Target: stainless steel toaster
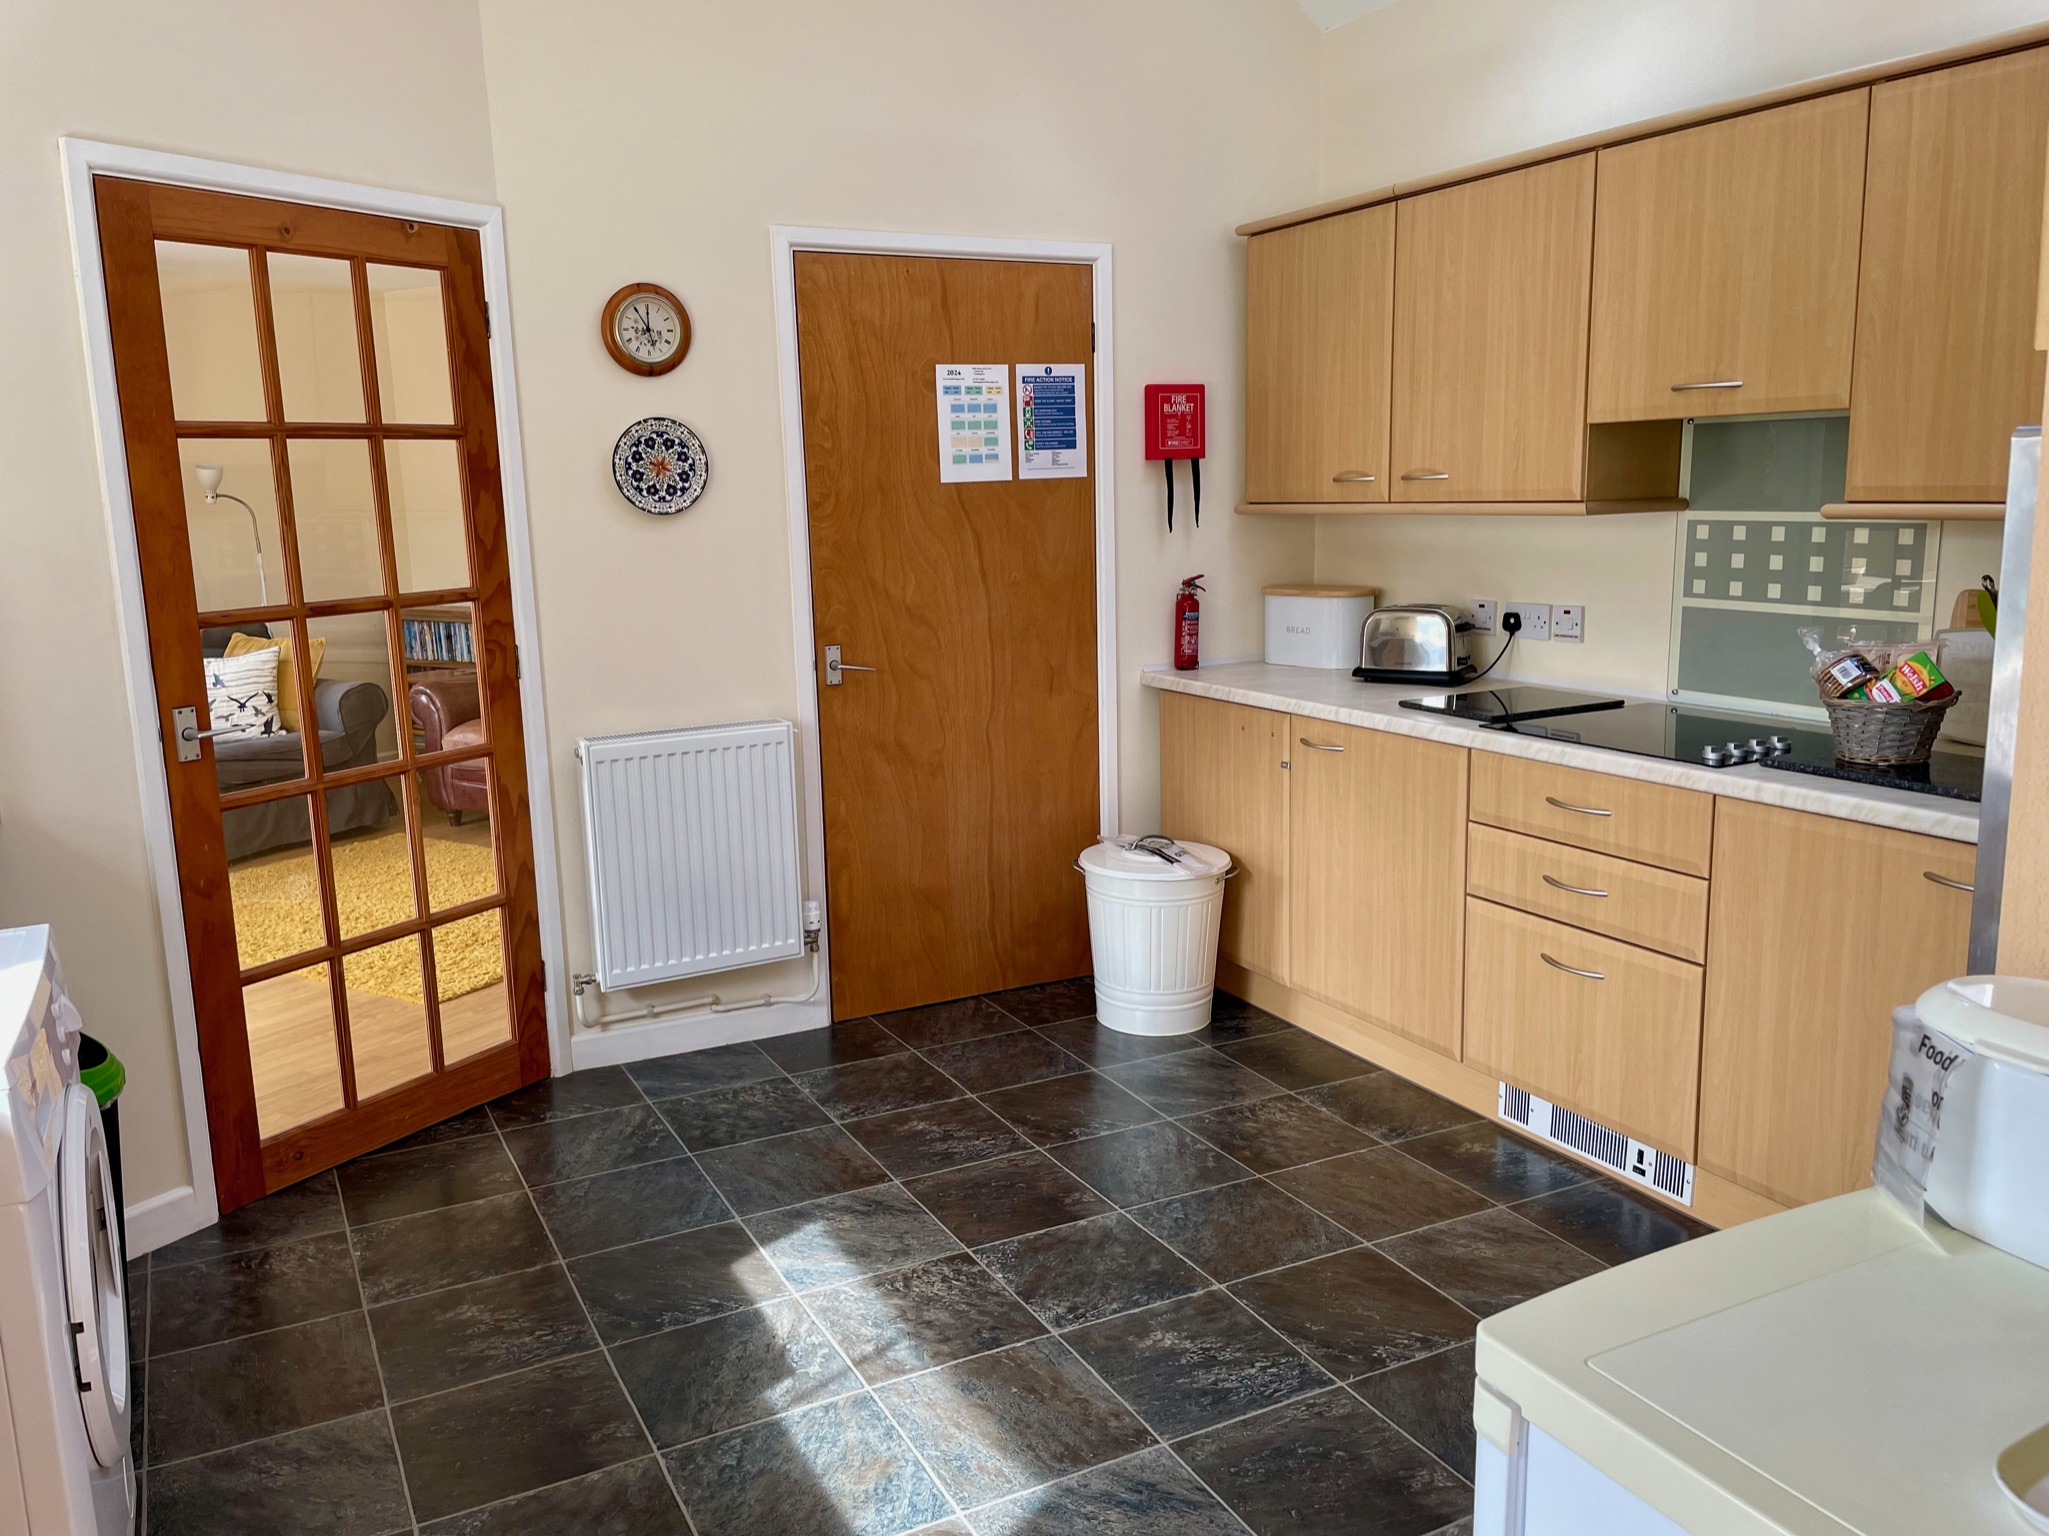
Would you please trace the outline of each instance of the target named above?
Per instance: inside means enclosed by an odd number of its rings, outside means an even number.
[[[1419,604],[1382,607],[1367,615],[1361,633],[1360,663],[1353,675],[1364,680],[1386,682],[1424,682],[1449,685],[1464,682],[1475,675],[1468,646],[1472,628],[1467,611],[1451,605]]]

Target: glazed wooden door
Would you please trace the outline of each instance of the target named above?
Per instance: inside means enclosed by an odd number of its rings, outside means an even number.
[[[1869,95],[1860,88],[1599,151],[1587,419],[1602,422],[1846,408],[1849,402]]]
[[[1092,351],[1092,277],[1083,265],[800,252],[795,265],[822,763],[833,1016],[845,1018],[1087,973],[1089,950],[1083,883],[1071,864],[1098,834],[1098,779],[1093,477],[941,483],[936,420],[936,364],[1090,363]],[[846,667],[835,684],[821,648],[837,645]]]
[[[1583,497],[1588,306],[1591,277],[1595,158],[1589,154],[1401,200],[1397,205],[1391,500],[1406,502],[1573,501]]]
[[[1873,88],[1847,478],[1849,500],[2001,503],[2005,500],[2010,434],[2019,425],[2040,420],[2045,361],[2031,337],[2041,239],[2045,144],[2049,144],[2049,49],[2036,49],[1880,84]]]
[[[1380,502],[1388,500],[1388,438],[1395,215],[1389,204],[1254,236],[1247,245],[1246,391],[1246,500],[1257,504]]]
[[[220,1206],[228,1209],[546,1074],[548,1054],[510,595],[479,245],[472,231],[103,177],[94,188]]]
[[[1170,837],[1207,843],[1228,850],[1238,870],[1227,884],[1219,947],[1221,955],[1276,981],[1287,982],[1288,858],[1288,717],[1278,712],[1175,693],[1160,693],[1161,829]]]

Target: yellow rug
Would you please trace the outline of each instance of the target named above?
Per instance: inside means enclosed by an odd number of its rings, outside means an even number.
[[[240,962],[245,969],[320,945],[323,940],[317,873],[312,849],[294,855],[230,868]],[[342,840],[331,849],[340,927],[345,936],[367,932],[415,917],[408,842],[401,832]],[[494,911],[432,929],[438,989],[445,1000],[498,983],[504,977],[500,919]],[[434,908],[444,909],[493,895],[497,889],[494,851],[487,846],[431,837],[425,840],[429,894]],[[348,956],[344,961],[344,983],[351,990],[414,1002],[425,1001],[417,942],[407,938]],[[323,975],[316,965],[303,974]]]

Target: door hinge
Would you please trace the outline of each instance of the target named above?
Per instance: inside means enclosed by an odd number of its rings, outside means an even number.
[[[1096,337],[1097,333],[1096,326],[1096,322],[1091,321],[1091,354],[1093,355],[1096,351],[1097,344]]]
[[[520,646],[516,641],[514,647],[515,681],[523,680],[523,671]]]
[[[545,959],[544,958],[539,961],[539,975],[540,983],[545,991],[547,983],[547,972]]]
[[[486,299],[483,303],[483,315],[487,341],[491,340],[493,332],[489,302]]]

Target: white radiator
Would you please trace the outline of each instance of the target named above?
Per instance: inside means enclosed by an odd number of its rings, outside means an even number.
[[[769,962],[804,954],[792,725],[780,720],[587,738],[578,745],[598,985],[608,991]]]

